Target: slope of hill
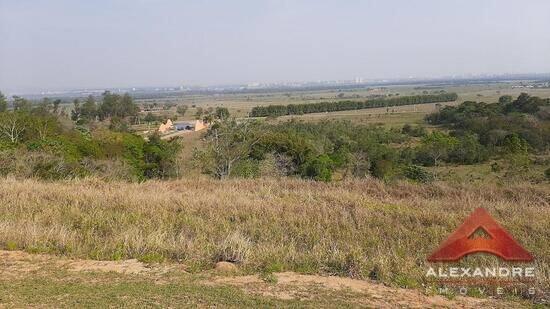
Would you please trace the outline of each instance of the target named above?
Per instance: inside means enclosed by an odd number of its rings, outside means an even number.
[[[51,182],[5,178],[0,181],[0,242],[6,249],[59,255],[71,258],[103,260],[137,259],[144,262],[182,263],[190,273],[208,271],[219,261],[228,261],[236,264],[242,274],[268,274],[291,271],[306,274],[332,275],[379,282],[390,286],[422,290],[435,289],[436,285],[425,278],[426,258],[462,221],[475,208],[484,206],[537,260],[537,290],[548,293],[549,283],[550,232],[548,228],[550,193],[548,186],[521,184],[511,187],[450,185],[441,183],[426,185],[399,183],[388,185],[376,180],[362,180],[325,183],[293,179],[267,179],[218,181],[204,178],[173,181],[150,181],[142,183],[108,182],[92,179]],[[496,260],[489,256],[480,256],[480,260],[495,264]],[[473,257],[465,263],[474,263],[478,257]]]

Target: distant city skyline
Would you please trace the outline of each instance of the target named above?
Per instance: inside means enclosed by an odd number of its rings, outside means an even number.
[[[450,76],[538,73],[550,73],[550,1],[539,0],[515,1],[480,0],[452,1],[421,0],[417,1],[328,1],[296,0],[235,1],[117,0],[80,1],[60,0],[0,0],[0,91],[11,93],[84,88],[160,87],[186,85],[216,85],[336,80],[418,78],[432,78]]]

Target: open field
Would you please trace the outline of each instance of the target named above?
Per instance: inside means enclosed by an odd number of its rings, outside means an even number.
[[[0,305],[11,307],[45,306],[63,307],[209,307],[240,308],[245,307],[342,308],[363,306],[388,307],[409,307],[430,306],[445,308],[476,308],[481,306],[487,308],[519,308],[528,306],[528,302],[457,296],[426,295],[418,291],[388,287],[372,281],[326,276],[296,274],[292,272],[274,273],[269,276],[243,275],[236,272],[207,271],[200,273],[188,273],[183,264],[147,264],[132,260],[105,262],[86,260],[75,260],[40,254],[29,254],[19,251],[0,251],[0,294]]]
[[[423,87],[422,85],[416,85],[377,87],[368,87],[355,89],[314,91],[295,91],[266,93],[195,95],[176,97],[178,98],[138,100],[142,103],[151,103],[155,102],[159,104],[172,103],[189,105],[186,115],[179,120],[191,120],[197,109],[191,106],[206,108],[211,107],[227,107],[231,114],[237,117],[246,117],[253,106],[273,105],[280,105],[310,103],[316,103],[326,101],[334,101],[343,99],[358,100],[364,100],[373,95],[394,95],[398,94],[401,96],[422,94],[423,91],[433,91],[444,90],[448,92],[455,92],[460,96],[455,105],[465,101],[473,101],[496,102],[501,95],[509,95],[516,97],[522,92],[526,92],[533,96],[550,97],[550,88],[513,88],[520,83],[493,83],[473,85],[448,85]],[[427,106],[417,105],[416,112],[432,112],[434,104],[424,104]],[[361,114],[378,114],[386,112],[385,108],[378,111],[369,110],[356,111]],[[415,111],[413,106],[407,106],[407,111]],[[344,93],[344,98],[337,98],[339,93]],[[396,111],[405,111],[396,107]]]
[[[348,111],[344,111],[325,113],[316,113],[301,115],[282,116],[277,118],[277,121],[281,122],[293,120],[297,121],[314,122],[328,120],[347,120],[358,123],[379,125],[387,127],[401,127],[406,124],[424,124],[424,118],[426,114],[436,111],[436,103],[430,104],[409,105],[386,108],[377,108]],[[452,105],[457,105],[453,102],[441,103],[441,106]]]
[[[389,185],[373,180],[364,180],[324,183],[290,179],[283,181],[271,179],[214,181],[210,179],[194,178],[188,180],[136,183],[110,182],[88,179],[57,182],[5,179],[0,180],[0,242],[5,249],[52,254],[73,258],[108,260],[136,259],[151,263],[158,262],[183,264],[187,272],[198,273],[210,270],[217,261],[234,261],[242,274],[269,273],[292,271],[304,274],[334,275],[381,282],[391,286],[422,290],[436,287],[424,277],[427,265],[426,256],[477,207],[484,207],[529,251],[535,255],[537,272],[536,287],[540,293],[548,293],[550,285],[549,252],[550,192],[548,186],[522,184],[500,187],[492,185],[472,186],[443,184],[419,185],[399,183]],[[211,297],[200,293],[214,293],[213,301],[225,293],[238,296],[237,301],[261,301],[224,288],[201,292],[194,290],[199,299]],[[31,278],[26,277],[17,285],[2,285],[9,293],[28,293]],[[176,285],[161,283],[159,289],[149,293],[170,293],[176,289],[194,289],[179,279]],[[140,279],[127,281],[114,276],[111,283],[138,290],[146,283]],[[497,265],[499,260],[491,256],[476,255],[462,260],[467,266],[482,261]],[[109,288],[101,283],[85,283],[87,276],[69,279],[83,286],[95,285],[98,293]],[[55,271],[56,283],[52,288],[66,289],[62,271]],[[41,293],[58,295],[50,289],[43,289]],[[48,284],[44,280],[40,289]]]

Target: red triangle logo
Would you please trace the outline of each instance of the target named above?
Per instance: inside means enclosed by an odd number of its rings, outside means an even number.
[[[533,256],[516,242],[489,214],[484,208],[477,208],[464,222],[464,223],[443,242],[440,247],[429,256],[428,262],[447,262],[458,261],[464,256],[474,253],[481,252],[489,253],[497,256],[507,261],[521,261],[528,262],[533,260]],[[490,238],[478,237],[469,237],[480,229],[489,234]]]

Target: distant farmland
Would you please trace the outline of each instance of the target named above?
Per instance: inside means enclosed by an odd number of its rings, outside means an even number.
[[[424,104],[440,102],[449,102],[456,101],[459,96],[455,93],[439,93],[441,94],[422,95],[377,99],[373,99],[362,101],[354,101],[350,100],[331,102],[325,102],[306,104],[272,105],[264,106],[257,106],[253,108],[250,113],[250,117],[282,116],[287,115],[297,115],[313,113],[343,111],[365,109],[381,107],[389,107],[416,104]]]

